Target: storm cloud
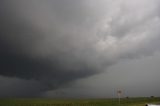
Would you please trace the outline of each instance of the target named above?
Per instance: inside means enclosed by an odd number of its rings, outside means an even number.
[[[29,0],[31,1],[23,0],[2,0],[0,3],[0,55],[0,73],[2,81],[6,81],[10,84],[11,83],[10,79],[18,79],[17,82],[19,86],[25,83],[30,89],[29,91],[35,92],[35,88],[39,88],[34,95],[48,90],[60,88],[79,79],[88,77],[105,71],[109,67],[116,64],[121,60],[132,59],[151,55],[159,51],[160,31],[160,21],[159,6],[160,4],[158,0],[136,0],[132,1],[126,0],[121,0],[117,1],[111,0],[103,0],[99,1],[95,0]],[[25,92],[23,96],[29,96]],[[3,86],[0,90],[4,91]],[[36,86],[29,87],[34,84]],[[21,89],[26,89],[22,87]]]

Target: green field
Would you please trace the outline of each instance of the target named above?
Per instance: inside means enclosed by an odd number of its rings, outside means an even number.
[[[160,98],[123,98],[123,100],[122,98],[120,103],[119,105],[118,99],[0,99],[0,106],[145,106],[146,103],[150,103],[159,104],[160,102]]]

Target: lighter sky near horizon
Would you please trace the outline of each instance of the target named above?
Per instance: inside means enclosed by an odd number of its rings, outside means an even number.
[[[0,51],[0,95],[1,98],[10,97],[32,97],[71,98],[92,98],[117,97],[117,90],[122,90],[122,97],[151,96],[160,96],[159,90],[160,88],[160,64],[160,13],[160,0],[78,0],[2,0],[0,3]]]

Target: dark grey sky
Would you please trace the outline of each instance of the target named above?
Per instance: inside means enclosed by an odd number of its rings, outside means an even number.
[[[116,90],[121,89],[124,91],[123,96],[152,96],[150,95],[160,96],[159,90],[160,88],[160,78],[157,76],[160,75],[159,67],[160,59],[160,29],[160,15],[159,13],[160,1],[158,0],[99,0],[27,0],[1,0],[0,3],[0,79],[0,96],[2,97],[115,97]]]

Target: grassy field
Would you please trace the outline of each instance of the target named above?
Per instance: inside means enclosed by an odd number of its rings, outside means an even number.
[[[118,99],[0,99],[0,106],[145,106],[146,103],[150,103],[159,104],[160,102],[160,98],[123,98],[123,100],[122,98],[120,103],[119,105]]]

